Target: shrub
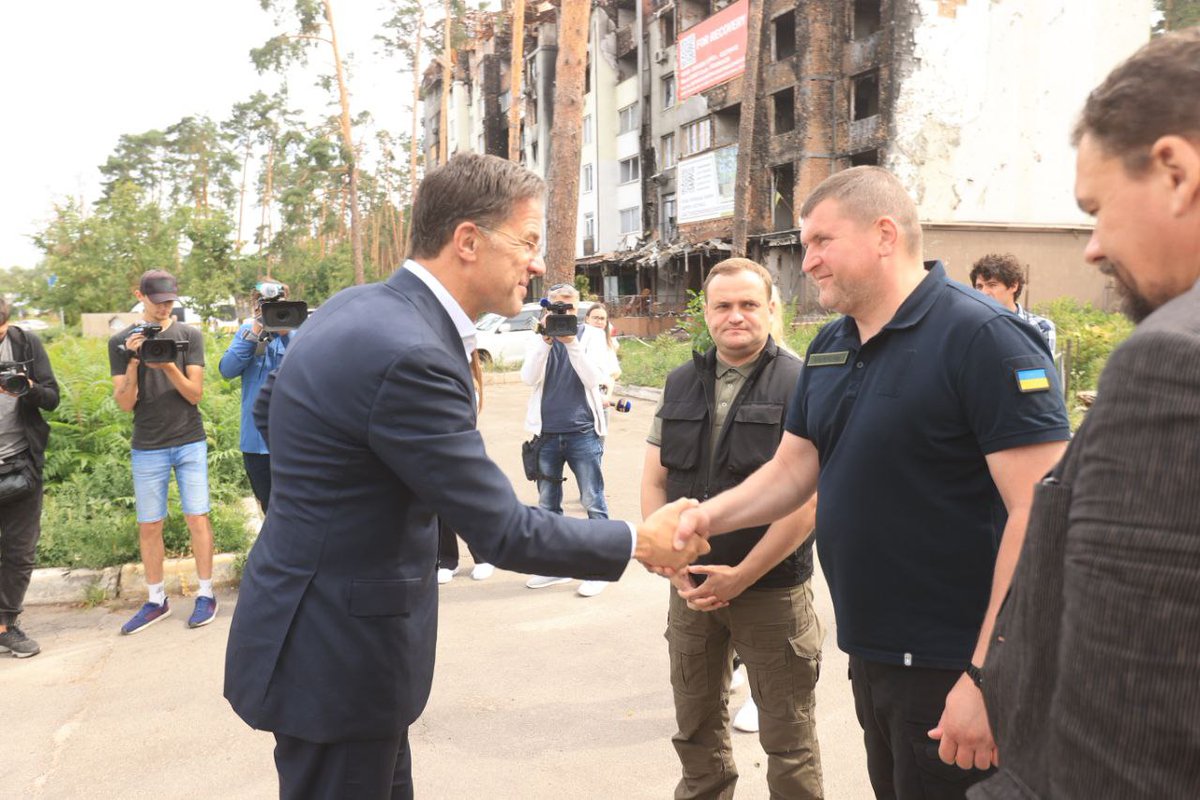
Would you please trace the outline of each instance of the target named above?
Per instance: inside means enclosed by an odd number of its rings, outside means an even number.
[[[61,403],[48,417],[51,433],[45,468],[46,493],[38,555],[38,565],[98,568],[140,559],[130,464],[131,414],[121,411],[113,399],[106,340],[64,335],[46,346],[61,389]],[[241,551],[249,544],[239,500],[250,491],[242,466],[239,444],[240,424],[240,382],[225,382],[215,369],[229,338],[206,336],[205,392],[200,407],[209,445],[209,486],[216,551]],[[179,509],[176,487],[172,481],[163,538],[168,557],[190,554],[189,534]]]
[[[1133,330],[1133,323],[1121,314],[1101,311],[1088,304],[1069,298],[1062,298],[1037,306],[1036,313],[1047,317],[1056,324],[1058,347],[1068,360],[1069,393],[1085,390],[1095,390],[1099,376],[1111,353]]]

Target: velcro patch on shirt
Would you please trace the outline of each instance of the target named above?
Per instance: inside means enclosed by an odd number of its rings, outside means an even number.
[[[849,350],[810,354],[805,364],[807,367],[814,367],[838,365],[842,365],[846,364],[849,358]]]
[[[1023,393],[1030,393],[1048,391],[1051,386],[1047,372],[1045,368],[1032,368],[1028,369],[1014,369],[1019,391]]]

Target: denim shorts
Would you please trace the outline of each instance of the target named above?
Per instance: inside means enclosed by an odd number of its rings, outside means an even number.
[[[201,441],[173,447],[150,450],[132,449],[132,469],[137,519],[138,523],[151,523],[163,520],[167,514],[168,489],[171,469],[175,470],[183,514],[188,515],[206,515],[210,509],[207,473],[207,442]]]

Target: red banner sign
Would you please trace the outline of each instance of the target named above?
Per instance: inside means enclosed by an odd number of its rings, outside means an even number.
[[[681,100],[736,77],[744,73],[747,44],[747,24],[749,0],[740,0],[687,30],[680,36],[676,48],[677,67],[676,71],[677,97]]]

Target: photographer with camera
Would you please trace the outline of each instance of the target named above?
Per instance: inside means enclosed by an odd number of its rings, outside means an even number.
[[[59,389],[44,347],[37,336],[9,324],[10,306],[0,295],[0,653],[7,652],[20,659],[40,653],[40,647],[16,625],[35,562],[43,499],[42,474],[49,427],[40,412],[54,410],[59,404]]]
[[[209,507],[206,436],[198,406],[203,394],[204,351],[203,334],[197,329],[175,321],[170,312],[178,296],[176,279],[167,271],[151,270],[143,273],[135,296],[144,304],[143,321],[119,332],[109,339],[109,357],[115,399],[120,409],[134,413],[131,458],[140,547],[149,597],[147,603],[120,629],[124,635],[135,633],[171,614],[164,588],[163,567],[164,552],[163,529],[171,470],[175,471],[183,513],[188,527],[199,579],[196,603],[188,627],[204,626],[214,619],[218,608],[212,588],[213,535],[208,515]]]
[[[526,429],[534,435],[540,508],[562,515],[563,464],[569,466],[579,485],[581,504],[591,519],[608,519],[601,463],[603,452],[603,438],[607,432],[602,384],[609,379],[606,371],[607,345],[603,330],[579,322],[576,313],[580,298],[577,290],[571,284],[558,284],[549,288],[543,305],[547,310],[538,329],[542,335],[531,340],[521,371],[521,380],[534,388],[527,407]],[[542,588],[570,581],[565,577],[534,575],[525,584],[530,589]],[[585,579],[577,590],[581,596],[590,597],[602,592],[608,582]]]
[[[285,300],[289,293],[287,285],[269,279],[258,282],[251,294],[254,310],[253,320],[241,326],[219,362],[220,375],[229,380],[240,376],[242,393],[240,431],[240,444],[245,470],[253,491],[265,514],[267,510],[271,488],[270,457],[266,442],[254,425],[253,414],[254,402],[268,374],[280,365],[289,342],[291,331],[272,332],[265,329],[263,318],[263,304]]]

